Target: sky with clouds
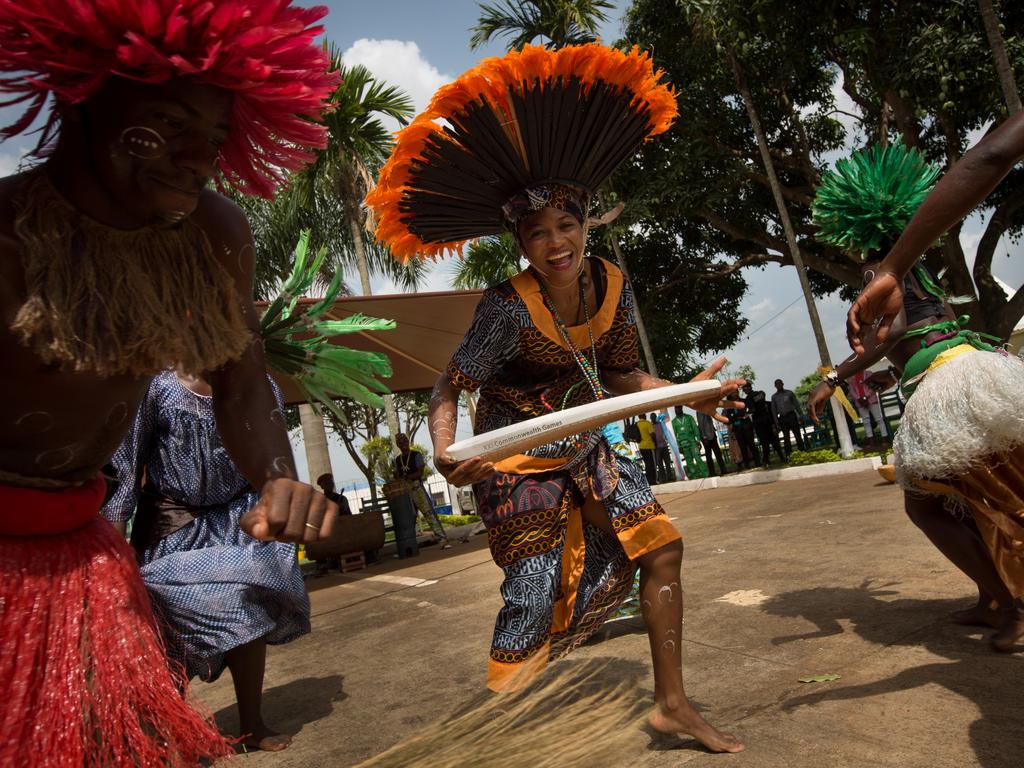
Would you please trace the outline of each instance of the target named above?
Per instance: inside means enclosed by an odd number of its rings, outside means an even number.
[[[479,8],[476,0],[379,0],[369,3],[346,0],[327,1],[326,37],[340,49],[347,65],[364,64],[376,77],[405,90],[420,111],[438,87],[474,65],[482,56],[502,54],[503,46],[496,42],[478,51],[468,50],[469,30],[477,20]],[[750,287],[739,311],[749,319],[748,333],[729,350],[722,350],[734,364],[751,364],[761,387],[780,377],[792,386],[817,366],[817,354],[795,269],[769,265],[762,270],[748,270],[744,273]],[[848,353],[843,333],[846,305],[835,295],[818,301],[818,309],[833,359],[840,360]],[[1003,240],[998,247],[993,267],[997,276],[1016,290],[1024,281],[1022,247]],[[31,143],[24,137],[0,144],[0,176],[12,171]],[[351,461],[337,444],[330,450],[339,482],[350,484],[359,477]],[[434,265],[423,290],[443,290],[449,287],[450,264]],[[962,241],[968,254],[973,254],[984,222],[975,215],[963,229]],[[619,37],[625,2],[619,2],[614,18],[602,30],[603,38],[610,41]],[[391,292],[395,289],[380,279],[374,283],[375,292]],[[13,119],[10,109],[0,110],[0,123],[7,124]],[[300,448],[296,457],[304,473],[306,464]],[[841,102],[847,98],[839,91]]]

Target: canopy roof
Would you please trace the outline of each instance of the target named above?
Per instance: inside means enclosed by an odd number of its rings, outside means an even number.
[[[355,349],[381,352],[388,355],[393,369],[393,377],[383,380],[393,393],[431,389],[472,323],[473,314],[482,294],[482,290],[473,290],[343,297],[336,300],[326,317],[340,320],[355,314],[395,320],[397,326],[394,330],[364,332],[336,336],[334,342]],[[281,388],[288,405],[306,402],[298,390],[287,378],[274,373]],[[299,299],[299,307],[316,303],[317,299]],[[266,302],[257,302],[258,313],[266,306]]]

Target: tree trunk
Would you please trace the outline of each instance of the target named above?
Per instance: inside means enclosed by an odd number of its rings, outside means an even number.
[[[362,225],[356,216],[348,215],[348,221],[352,235],[363,295],[372,295],[369,273],[369,269],[364,246]],[[393,396],[389,394],[383,396],[385,412],[392,443],[401,430]]]
[[[1021,110],[1022,106],[1016,83],[1015,75],[1006,52],[1003,39],[999,29],[999,20],[991,0],[978,0],[978,5],[995,62],[995,66],[1009,114],[1012,115]]]
[[[648,372],[655,377],[659,377],[657,366],[639,307],[637,304],[634,308],[634,316],[639,338],[644,355],[647,361]],[[619,267],[627,281],[631,281],[625,258],[617,239],[614,234],[609,234],[609,239]]]
[[[309,473],[310,483],[315,486],[317,480],[321,475],[332,472],[328,448],[326,431],[323,419],[307,404],[299,404],[299,410],[300,420]]]
[[[833,367],[803,261],[770,153],[757,110],[748,87],[741,67],[734,55],[730,52],[729,57],[736,83],[746,108],[755,135],[784,230],[790,254],[797,271],[812,327],[822,366],[829,369]],[[830,401],[838,432],[841,454],[846,456],[854,451],[846,420],[838,400],[834,396]]]

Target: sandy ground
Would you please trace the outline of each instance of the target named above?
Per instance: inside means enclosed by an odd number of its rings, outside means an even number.
[[[871,473],[661,496],[662,502],[687,541],[683,570],[686,599],[684,666],[688,693],[709,720],[746,740],[748,751],[734,756],[711,755],[691,741],[653,735],[640,720],[631,733],[637,766],[876,767],[888,766],[1018,768],[1024,765],[1024,654],[999,655],[987,650],[985,630],[950,624],[946,614],[975,600],[972,584],[939,555],[902,513],[900,492]],[[450,712],[481,691],[493,617],[499,606],[500,570],[491,562],[483,535],[444,553],[431,546],[409,561],[392,560],[359,572],[312,578],[313,634],[269,651],[264,712],[270,725],[296,736],[285,752],[249,754],[230,763],[255,768],[352,766]],[[639,622],[619,622],[561,664],[583,664],[599,658],[612,659],[605,671],[609,682],[637,675],[650,696],[647,638]],[[215,683],[191,688],[228,731],[238,727],[228,674]],[[798,677],[838,673],[837,682],[804,684]],[[599,755],[586,765],[604,765]]]

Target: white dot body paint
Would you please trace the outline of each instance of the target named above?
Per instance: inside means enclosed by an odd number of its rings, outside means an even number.
[[[64,446],[64,447],[48,450],[38,454],[35,458],[35,464],[43,469],[52,471],[61,469],[70,464],[75,455],[75,446]]]
[[[664,641],[661,646],[662,650],[667,651],[670,653],[674,653],[676,649],[676,644],[674,640],[669,639]]]
[[[290,478],[292,474],[287,457],[279,456],[274,459],[272,463],[272,467],[277,474]]]
[[[119,140],[129,154],[140,159],[155,159],[161,157],[164,153],[166,143],[163,137],[154,129],[144,126],[130,126],[122,131]]]
[[[249,268],[249,264],[253,257],[252,256],[254,249],[251,245],[245,244],[239,251],[237,257],[238,268],[241,273],[245,274]],[[230,255],[230,250],[225,246],[225,255],[226,257]]]
[[[283,411],[279,408],[274,408],[270,413],[270,421],[274,424],[281,427],[286,427],[286,420]]]
[[[38,434],[46,432],[53,428],[54,422],[54,418],[49,412],[39,411],[24,413],[14,421],[14,425],[19,431],[31,434]]]
[[[661,587],[658,593],[658,599],[659,603],[666,602],[662,597],[667,594],[667,603],[672,603],[674,595],[673,589],[679,586],[679,584],[675,582],[670,585]]]

